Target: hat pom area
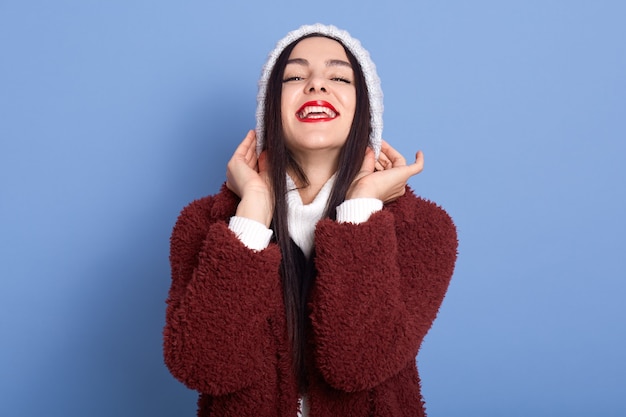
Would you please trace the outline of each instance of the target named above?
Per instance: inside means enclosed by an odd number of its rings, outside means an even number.
[[[371,131],[369,140],[370,146],[374,151],[376,158],[379,156],[382,143],[383,116],[383,96],[380,79],[377,74],[375,65],[372,60],[368,51],[364,49],[359,40],[352,37],[349,33],[334,26],[317,23],[312,25],[305,25],[288,33],[285,37],[278,41],[274,49],[269,53],[268,58],[262,69],[258,85],[256,118],[257,154],[260,154],[264,146],[263,142],[265,130],[264,121],[264,115],[268,81],[271,73],[279,56],[287,46],[307,35],[318,34],[340,41],[355,57],[362,69],[367,86],[370,105],[370,115]]]

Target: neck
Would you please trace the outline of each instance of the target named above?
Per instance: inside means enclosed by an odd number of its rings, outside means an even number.
[[[302,200],[303,204],[310,204],[314,199],[326,182],[334,175],[337,170],[338,159],[338,155],[333,156],[323,153],[324,154],[309,155],[305,158],[297,158],[296,160],[302,169],[310,185],[305,186],[294,176],[292,172],[289,173],[298,188],[299,193]]]

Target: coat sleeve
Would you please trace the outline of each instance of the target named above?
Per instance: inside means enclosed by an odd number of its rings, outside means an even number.
[[[220,395],[237,391],[261,379],[271,354],[269,321],[275,300],[280,299],[279,273],[280,255],[277,246],[272,244],[263,251],[255,252],[245,247],[229,229],[222,215],[215,215],[220,211],[213,196],[192,203],[183,210],[176,223],[171,237],[170,258],[172,280],[168,298],[164,334],[164,359],[171,373],[188,387],[210,395]]]
[[[457,239],[455,226],[447,213],[434,204],[418,198],[408,191],[405,196],[371,216],[367,222],[356,225],[348,223],[340,224],[329,219],[321,220],[316,229],[316,263],[318,274],[310,301],[316,364],[324,377],[331,386],[344,391],[355,391],[373,388],[397,373],[415,358],[424,337],[432,325],[445,294],[454,269],[457,252]]]

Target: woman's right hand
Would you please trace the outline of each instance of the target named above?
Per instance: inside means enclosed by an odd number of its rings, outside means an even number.
[[[363,197],[376,198],[386,203],[393,201],[405,194],[407,181],[411,177],[418,174],[423,170],[424,162],[424,157],[422,152],[418,150],[414,163],[408,164],[403,156],[385,141],[383,140],[378,161],[375,160],[374,153],[371,148],[368,148],[360,171],[346,193],[346,199]]]
[[[256,133],[251,129],[237,148],[228,163],[226,175],[227,179],[226,184],[229,189],[241,198],[236,215],[240,217],[245,217],[262,223],[269,227],[273,213],[273,199],[267,167],[265,150],[257,159],[256,150]]]

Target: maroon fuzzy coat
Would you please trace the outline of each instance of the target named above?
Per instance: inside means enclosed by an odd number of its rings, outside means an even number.
[[[310,372],[308,397],[310,417],[352,416],[357,417],[425,416],[415,358],[425,335],[433,323],[453,272],[457,248],[456,230],[449,216],[435,204],[417,197],[408,189],[407,194],[375,214],[366,222],[358,225],[323,219],[315,229],[316,266],[318,273],[310,298],[312,331],[309,337],[313,358],[308,365]],[[296,381],[291,372],[291,348],[287,338],[279,267],[281,256],[278,246],[273,242],[263,251],[255,252],[245,247],[226,225],[238,205],[238,198],[224,187],[219,194],[195,201],[183,210],[174,228],[171,240],[172,283],[169,295],[164,334],[164,356],[171,373],[188,387],[200,392],[198,416],[269,417],[296,417],[299,398]]]

